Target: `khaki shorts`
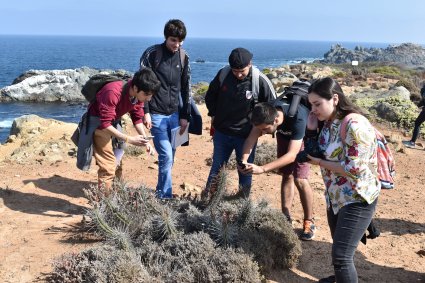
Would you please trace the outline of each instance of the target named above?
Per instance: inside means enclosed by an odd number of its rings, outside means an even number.
[[[303,163],[299,163],[296,161],[292,163],[278,169],[278,172],[284,175],[293,175],[295,179],[296,178],[301,179],[308,179],[310,170],[310,164],[307,162]],[[289,145],[290,140],[278,133],[276,134],[277,142],[277,156],[278,158],[282,156],[287,153]],[[304,143],[303,141],[300,151],[304,150]]]

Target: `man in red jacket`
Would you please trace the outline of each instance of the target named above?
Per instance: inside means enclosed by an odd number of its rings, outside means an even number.
[[[89,107],[88,115],[99,117],[100,124],[93,134],[94,156],[99,167],[98,174],[98,178],[99,186],[104,186],[105,194],[109,194],[115,177],[121,178],[122,170],[121,156],[114,154],[113,139],[137,146],[146,146],[147,151],[151,154],[155,152],[146,135],[143,124],[143,118],[144,114],[143,109],[144,103],[150,100],[158,91],[160,87],[160,83],[152,69],[146,68],[135,73],[132,79],[125,83],[122,81],[118,81],[107,83],[96,95],[96,100]],[[121,117],[128,112],[138,135],[130,136],[118,130]]]

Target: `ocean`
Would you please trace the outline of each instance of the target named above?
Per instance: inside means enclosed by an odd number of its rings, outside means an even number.
[[[44,70],[78,68],[84,66],[101,69],[123,69],[133,72],[138,69],[140,56],[145,49],[154,44],[163,42],[163,38],[137,37],[100,37],[78,36],[26,36],[0,35],[0,88],[10,85],[17,76],[31,69]],[[267,67],[276,67],[288,64],[298,63],[304,60],[309,62],[323,58],[324,53],[328,51],[333,44],[340,43],[345,47],[352,49],[358,45],[365,47],[387,47],[389,43],[333,42],[274,40],[237,39],[220,39],[192,38],[188,37],[183,46],[189,55],[192,73],[192,84],[200,82],[208,82],[212,80],[220,68],[227,64],[228,56],[232,48],[241,47],[249,49],[254,55],[252,63],[261,69]],[[55,119],[67,122],[77,122],[86,108],[82,105],[54,103],[0,103],[0,144],[5,141],[15,118],[27,114],[35,114],[42,117]]]

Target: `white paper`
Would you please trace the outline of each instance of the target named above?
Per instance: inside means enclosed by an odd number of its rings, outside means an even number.
[[[180,135],[180,126],[175,128],[171,130],[171,144],[173,148],[174,149],[175,149],[179,146],[189,141],[189,135],[188,131],[189,127],[189,123],[188,123],[186,128],[182,135]]]

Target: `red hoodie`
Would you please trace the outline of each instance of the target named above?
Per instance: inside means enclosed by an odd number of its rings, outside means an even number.
[[[134,125],[142,123],[142,118],[144,115],[143,107],[144,103],[139,101],[135,104],[131,103],[129,95],[129,89],[132,85],[132,81],[128,80],[128,90],[121,96],[123,82],[119,81],[108,83],[104,86],[101,89],[96,95],[96,99],[94,103],[89,106],[89,116],[96,116],[100,117],[101,125],[97,128],[101,130],[111,126],[113,121],[121,118],[124,114],[129,113]]]

